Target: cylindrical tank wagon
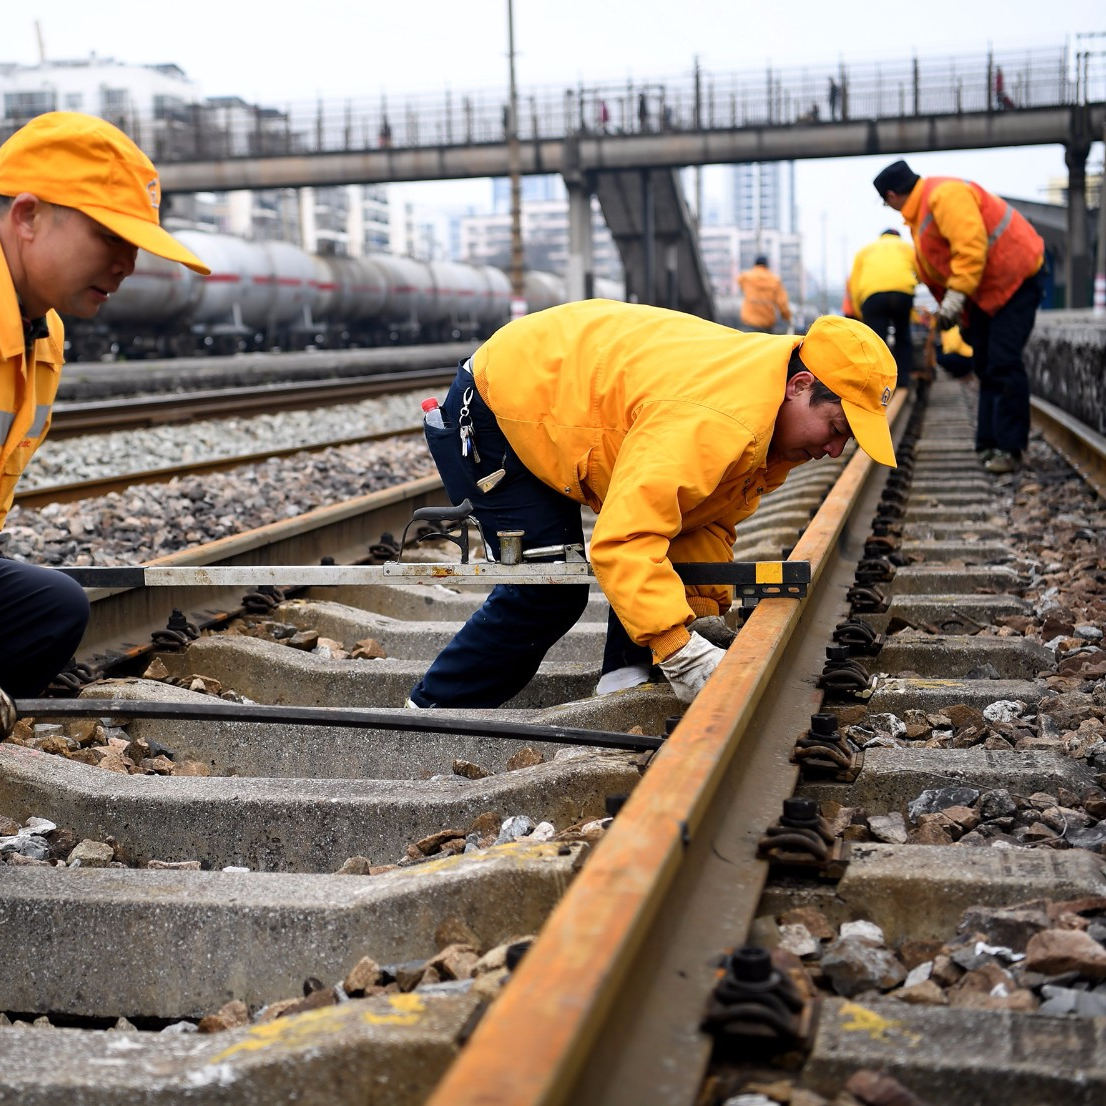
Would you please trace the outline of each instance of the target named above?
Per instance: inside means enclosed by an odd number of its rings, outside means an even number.
[[[480,340],[510,319],[511,289],[507,274],[490,266],[448,261],[426,261],[380,253],[355,258],[312,254],[286,242],[248,240],[198,229],[174,230],[175,236],[212,268],[207,277],[140,250],[134,271],[92,321],[67,320],[67,355],[70,360],[97,360],[114,353],[124,357],[163,356],[273,349],[343,348],[401,343]],[[534,311],[566,301],[564,279],[549,273],[526,272],[527,309]]]

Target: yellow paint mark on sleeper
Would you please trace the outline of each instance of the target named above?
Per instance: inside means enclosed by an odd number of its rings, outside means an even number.
[[[209,1063],[218,1064],[238,1054],[247,1054],[274,1048],[292,1049],[312,1046],[324,1038],[329,1040],[353,1020],[372,1025],[414,1026],[426,1011],[426,1004],[422,997],[412,994],[388,995],[388,1004],[393,1008],[390,1012],[377,1009],[357,1009],[363,1004],[358,1002],[282,1017],[267,1023],[251,1027],[244,1038],[211,1058]]]
[[[499,845],[480,853],[469,854],[459,853],[429,860],[410,869],[398,868],[381,875],[378,879],[390,877],[398,882],[415,879],[424,879],[433,874],[452,869],[475,868],[482,865],[491,865],[506,861],[520,865],[531,862],[555,860],[560,856],[559,845],[547,843],[527,843],[523,840]]]
[[[918,1034],[901,1030],[902,1022],[898,1020],[886,1019],[870,1009],[854,1003],[844,1003],[841,1008],[842,1019],[851,1018],[851,1022],[843,1020],[842,1029],[846,1031],[857,1031],[867,1033],[872,1040],[880,1040],[893,1037],[901,1039],[905,1038],[912,1044],[917,1044],[921,1038]]]
[[[378,1013],[374,1011],[367,1011],[362,1014],[362,1020],[369,1024],[378,1025],[398,1025],[409,1026],[417,1024],[426,1009],[426,1004],[420,996],[412,993],[407,993],[388,996],[389,1003],[394,1009],[394,1013]]]

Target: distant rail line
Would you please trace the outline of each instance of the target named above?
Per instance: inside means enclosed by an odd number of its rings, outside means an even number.
[[[179,393],[59,403],[55,405],[51,433],[55,437],[71,437],[83,434],[172,423],[186,423],[194,419],[233,416],[249,417],[284,410],[323,406],[378,396],[423,385],[436,387],[449,382],[456,370],[436,369],[414,369],[409,371],[324,380],[263,383],[251,386],[187,391]]]

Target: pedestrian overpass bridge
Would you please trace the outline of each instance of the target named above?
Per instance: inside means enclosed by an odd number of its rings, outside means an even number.
[[[1085,191],[1086,157],[1106,126],[1106,67],[1100,57],[1059,48],[953,57],[746,73],[709,74],[700,70],[667,82],[610,82],[524,92],[512,102],[504,91],[299,105],[278,110],[224,97],[163,119],[119,121],[157,160],[166,193],[442,180],[558,173],[569,192],[570,288],[575,297],[591,292],[590,198],[596,194],[624,261],[628,291],[639,299],[713,317],[713,301],[678,172],[682,167],[881,154],[894,158],[919,152],[1062,144],[1069,171],[1067,279],[1070,306],[1086,306],[1091,277]]]

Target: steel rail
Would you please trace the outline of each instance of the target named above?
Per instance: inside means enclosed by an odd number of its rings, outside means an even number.
[[[759,740],[742,743],[752,732],[772,684],[785,679],[780,671],[786,649],[811,606],[762,599],[739,634],[735,644],[652,762],[609,830],[550,917],[505,990],[483,1019],[438,1087],[427,1106],[672,1105],[676,1100],[663,1085],[636,1078],[632,1091],[620,1086],[611,1072],[633,1072],[631,1064],[619,1063],[628,1045],[622,1020],[631,1007],[623,998],[639,993],[642,980],[657,968],[647,955],[666,946],[665,936],[680,925],[676,919],[684,905],[673,892],[694,887],[695,877],[685,878],[693,857],[705,869],[715,848],[713,831],[731,807],[734,792],[726,785],[731,768],[747,781],[743,792],[752,803],[766,801],[763,792],[773,789],[781,800],[792,792],[796,771],[786,763],[797,731],[775,734],[770,749]],[[858,450],[792,552],[812,563],[812,578],[822,598],[829,591],[829,567],[851,513],[882,471]],[[729,878],[739,892],[740,902],[722,907],[739,944],[754,913],[767,867],[755,858],[755,836],[745,818],[743,828],[731,832]],[[701,1011],[712,980],[706,960],[720,948],[701,950],[694,980],[673,975],[669,981],[685,1022],[688,1004]],[[669,1025],[649,1030],[667,1044],[669,1062],[674,1054],[682,1058],[675,1063],[706,1061],[689,1053],[687,1026]],[[749,786],[749,763],[766,764],[776,770]],[[654,1073],[660,1060],[657,1049],[637,1050]],[[905,394],[897,396],[888,415],[896,421],[907,404]],[[798,705],[817,709],[809,687]],[[691,1052],[704,1044],[690,1031]]]
[[[451,381],[456,372],[456,367],[289,383],[264,383],[256,386],[205,390],[100,401],[58,403],[54,406],[51,427],[51,437],[69,437],[108,430],[186,422],[196,417],[215,417],[253,415],[292,408],[316,407],[357,400],[403,390],[443,385]]]
[[[421,425],[405,429],[375,432],[370,434],[268,450],[261,452],[231,456],[68,483],[16,489],[14,503],[25,509],[38,509],[52,503],[69,502],[106,495],[139,484],[162,483],[178,478],[224,472],[247,465],[263,463],[273,458],[283,458],[302,453],[309,453],[421,434]]]
[[[1033,425],[1040,430],[1047,442],[1066,459],[1084,480],[1088,482],[1102,498],[1106,498],[1106,439],[1071,415],[1045,400],[1035,397],[1031,397],[1031,413]]]

